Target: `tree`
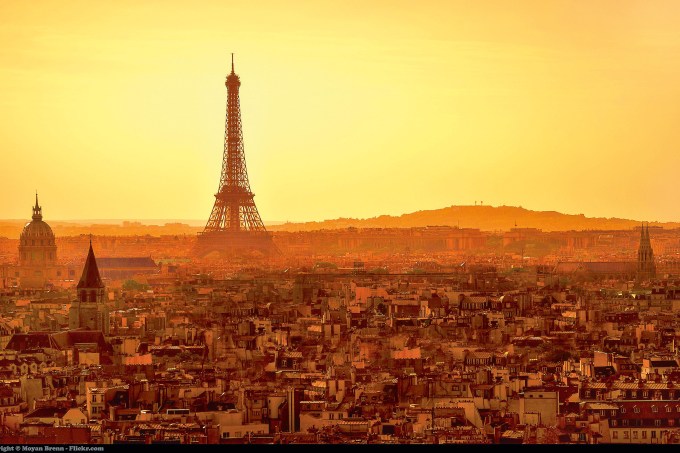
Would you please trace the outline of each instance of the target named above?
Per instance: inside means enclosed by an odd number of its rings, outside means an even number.
[[[125,290],[131,290],[142,291],[148,289],[148,285],[143,284],[134,280],[135,279],[128,279],[123,283],[122,288]]]

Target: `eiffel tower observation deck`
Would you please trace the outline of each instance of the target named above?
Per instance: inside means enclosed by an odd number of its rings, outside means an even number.
[[[203,231],[199,233],[195,252],[196,256],[205,256],[217,251],[220,256],[247,255],[256,252],[265,255],[280,253],[272,240],[271,233],[267,232],[254,201],[254,195],[251,190],[248,178],[243,143],[239,96],[240,78],[234,71],[234,62],[232,53],[232,69],[225,82],[227,89],[227,104],[223,160],[219,188],[215,196],[215,202],[209,219]]]

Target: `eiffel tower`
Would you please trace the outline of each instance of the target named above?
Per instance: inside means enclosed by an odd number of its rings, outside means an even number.
[[[243,255],[257,251],[265,255],[280,252],[273,242],[271,234],[267,232],[254,201],[254,195],[250,188],[245,160],[239,98],[240,78],[234,71],[233,53],[231,73],[227,76],[225,84],[227,88],[227,105],[223,160],[219,188],[215,196],[215,202],[209,219],[203,231],[199,233],[195,253],[199,256],[204,256],[212,252],[217,252],[221,255]]]

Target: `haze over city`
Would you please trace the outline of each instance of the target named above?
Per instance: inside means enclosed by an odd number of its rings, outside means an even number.
[[[45,1],[39,7],[29,2],[3,2],[0,6],[0,109],[3,174],[0,191],[17,195],[4,198],[0,218],[24,219],[33,191],[39,191],[52,219],[138,219],[161,218],[205,219],[213,200],[222,157],[224,98],[223,76],[228,72],[230,52],[236,52],[236,70],[244,79],[241,90],[244,139],[250,181],[262,218],[274,221],[315,221],[345,217],[369,218],[480,202],[592,216],[665,221],[680,221],[673,183],[678,162],[679,64],[680,34],[677,25],[680,4],[673,1],[540,1],[468,3],[459,1],[298,2],[203,2],[194,9],[179,1],[102,3]]]
[[[108,451],[134,444],[162,445],[309,444],[680,444],[680,209],[677,200],[680,3],[667,1],[391,1],[199,2],[161,1],[75,2],[0,2],[0,192],[0,451]]]

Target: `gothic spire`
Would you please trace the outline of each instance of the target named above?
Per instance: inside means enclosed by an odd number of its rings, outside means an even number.
[[[77,286],[78,289],[84,288],[93,289],[105,287],[101,280],[90,238],[90,245],[89,250],[80,280]]]
[[[650,239],[649,232],[649,222],[647,222],[646,230],[645,234],[646,238],[646,240],[649,244]]]
[[[643,223],[641,227],[641,236],[638,251],[638,264],[637,262],[638,273],[637,278],[640,280],[654,278],[656,274],[653,251],[651,244],[649,233],[649,225],[647,221],[647,226]]]

